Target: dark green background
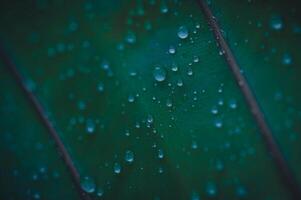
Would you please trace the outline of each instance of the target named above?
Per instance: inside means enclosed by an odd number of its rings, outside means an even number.
[[[0,6],[0,38],[26,81],[27,86],[31,88],[44,107],[59,133],[82,177],[88,176],[93,179],[98,189],[104,189],[103,199],[190,199],[197,195],[202,199],[255,199],[276,200],[290,199],[290,194],[283,184],[273,162],[265,149],[264,143],[243,97],[220,51],[196,0],[155,0],[141,1],[137,0],[85,1],[42,0],[32,1],[2,0]],[[209,5],[216,17],[231,48],[252,88],[281,148],[297,178],[301,183],[301,49],[301,33],[300,8],[298,1],[214,0]],[[28,101],[5,66],[0,62],[0,107],[1,111],[0,134],[0,199],[79,199],[67,170],[59,156],[53,142]],[[155,66],[163,67],[167,73],[165,81],[157,84],[153,76]],[[184,40],[178,38],[177,31],[180,26],[187,26],[190,36]],[[274,16],[280,17],[283,28],[275,31],[270,25]],[[134,151],[134,163],[127,163],[124,158],[126,150]],[[93,135],[87,132],[87,122],[92,120],[96,126]],[[113,172],[114,163],[119,163],[122,167],[120,175]],[[136,40],[133,44],[127,42],[126,37],[135,34]],[[292,62],[287,65],[283,64],[283,57],[288,54]],[[170,46],[176,47],[176,52],[173,56],[167,52]],[[155,121],[148,127],[146,120],[150,114]],[[215,120],[221,120],[224,125],[220,128],[215,127]],[[158,159],[158,149],[163,149],[164,159]],[[99,83],[104,83],[104,91],[100,92],[97,88]],[[237,104],[237,109],[231,109],[229,105],[234,100]],[[217,116],[211,113],[213,106],[219,109]],[[183,87],[177,87],[178,78],[183,80]],[[127,100],[130,95],[136,96],[132,104]],[[103,63],[109,63],[109,70],[102,69]],[[178,66],[177,73],[170,70],[174,64]],[[172,101],[172,107],[166,107],[166,101]],[[216,195],[210,195],[210,188],[214,188]],[[186,75],[189,69],[193,70],[193,76]],[[196,56],[200,59],[196,64],[193,60]],[[90,197],[97,198],[96,191]],[[197,142],[197,149],[191,147]],[[224,104],[218,105],[221,100]]]

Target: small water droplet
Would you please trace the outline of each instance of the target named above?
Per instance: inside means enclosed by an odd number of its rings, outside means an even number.
[[[166,106],[168,107],[172,107],[172,101],[169,99],[167,99],[166,102]]]
[[[189,67],[187,71],[187,75],[190,76],[194,75],[193,74],[193,72],[192,68]]]
[[[217,171],[223,171],[224,167],[224,165],[222,161],[221,160],[217,160],[215,164],[215,167]]]
[[[218,120],[215,120],[214,124],[216,128],[222,128],[223,124],[223,123],[221,119],[216,119]]]
[[[218,110],[217,107],[213,107],[211,110],[211,113],[215,115],[218,114]]]
[[[85,176],[87,177],[84,177],[81,181],[81,187],[85,192],[89,193],[93,193],[95,191],[96,187],[95,183],[92,178]]]
[[[208,183],[206,188],[206,192],[208,196],[213,197],[217,195],[217,189],[215,184],[211,182],[209,183]]]
[[[125,158],[126,162],[132,163],[134,160],[134,153],[132,151],[128,150],[127,150],[125,154]]]
[[[200,200],[200,196],[197,192],[193,192],[191,198],[191,200]]]
[[[281,17],[281,16],[274,15],[276,16],[272,16],[270,20],[270,27],[275,30],[277,30],[277,31],[282,29],[283,27],[283,21]]]
[[[247,195],[247,191],[245,187],[241,185],[239,185],[236,189],[236,193],[237,197],[245,197]]]
[[[172,64],[171,70],[174,72],[178,71],[178,66],[176,64]]]
[[[186,26],[180,26],[178,30],[177,34],[180,39],[186,39],[188,36],[189,35],[188,30]]]
[[[105,71],[110,69],[110,65],[108,61],[105,60],[103,61],[102,62],[100,65],[103,70],[105,70]]]
[[[164,153],[162,149],[159,149],[158,152],[158,157],[159,159],[163,159],[164,157]]]
[[[160,67],[155,67],[154,72],[153,70],[153,75],[156,81],[161,82],[165,80],[166,78],[166,73],[164,69]]]
[[[165,14],[168,13],[168,8],[165,2],[163,0],[160,7],[160,9],[161,13]]]
[[[98,82],[97,88],[99,92],[103,92],[104,90],[104,85],[101,81],[99,84]]]
[[[127,34],[125,39],[127,43],[132,44],[134,44],[136,41],[136,36],[134,32],[128,32],[128,34]]]
[[[171,54],[175,54],[176,52],[176,50],[174,46],[170,46],[168,50],[169,53]]]
[[[98,197],[102,197],[104,193],[104,192],[103,188],[98,188],[97,191],[97,193],[96,193]]]
[[[183,82],[182,79],[179,78],[177,81],[177,85],[178,87],[182,87],[183,86]]]
[[[114,173],[119,174],[121,173],[121,165],[118,163],[114,163]]]
[[[229,101],[229,107],[232,109],[236,109],[237,108],[237,104],[236,100],[233,99]]]
[[[197,63],[199,62],[199,58],[196,56],[195,55],[193,60],[196,64]]]
[[[131,94],[128,96],[128,102],[133,103],[135,100],[135,96]]]
[[[147,122],[151,124],[152,122],[153,124],[153,119],[152,115],[148,115],[147,120]]]
[[[161,175],[164,171],[162,167],[159,167],[158,171]]]
[[[86,122],[86,131],[90,134],[94,133],[95,129],[95,124],[93,120],[91,119],[87,119]]]
[[[282,64],[285,65],[291,65],[292,63],[292,58],[290,54],[289,53],[285,53],[282,58]]]
[[[198,147],[198,145],[196,141],[192,141],[191,148],[193,149],[197,149]]]
[[[130,134],[129,130],[126,130],[125,133],[126,136],[130,136]]]

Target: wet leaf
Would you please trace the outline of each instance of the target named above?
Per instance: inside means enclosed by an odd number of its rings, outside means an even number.
[[[198,1],[170,0],[129,1],[125,0],[103,1],[90,1],[39,0],[35,1],[3,1],[0,10],[0,35],[6,54],[14,62],[24,81],[26,88],[33,93],[45,110],[45,114],[54,127],[67,150],[80,176],[81,192],[94,199],[292,199],[291,190],[284,182],[274,160],[267,150],[265,141],[225,57],[225,51],[219,46],[210,26]],[[301,43],[300,9],[297,1],[215,0],[207,2],[221,28],[224,37],[249,84],[283,154],[297,181],[301,182],[301,149],[300,145],[301,121],[301,59],[299,47]],[[1,117],[0,130],[0,169],[1,199],[81,199],[71,175],[52,138],[31,103],[2,59],[0,66],[1,95],[0,100]]]

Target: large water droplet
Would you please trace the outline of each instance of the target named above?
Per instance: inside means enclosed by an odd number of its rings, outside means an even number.
[[[188,30],[186,26],[180,26],[178,30],[177,34],[180,39],[186,39],[188,36],[189,35]]]
[[[92,178],[85,176],[87,177],[84,177],[81,181],[81,187],[85,192],[89,193],[93,193],[95,191],[96,187],[95,183]]]
[[[160,67],[155,67],[154,72],[153,70],[153,75],[156,81],[161,82],[165,80],[166,78],[166,73],[164,69]]]

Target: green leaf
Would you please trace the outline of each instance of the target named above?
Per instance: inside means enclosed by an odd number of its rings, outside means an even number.
[[[164,0],[141,0],[88,1],[39,0],[35,1],[3,1],[0,10],[0,36],[5,50],[1,52],[0,73],[1,94],[0,99],[1,118],[0,129],[0,171],[1,199],[219,199],[290,199],[296,197],[292,185],[288,185],[276,159],[270,155],[267,143],[230,68],[222,46],[216,44],[220,38],[216,38],[205,14],[199,3],[204,1]],[[301,182],[301,149],[300,145],[301,121],[301,57],[299,47],[301,43],[300,4],[296,1],[237,1],[216,0],[207,3],[222,31],[223,35],[252,91],[269,127],[289,170],[297,182]],[[39,113],[12,72],[9,62],[13,60],[27,90],[33,94],[45,110]],[[61,147],[57,148],[57,141],[62,141],[80,177],[75,179],[66,161],[61,158]],[[60,138],[55,140],[39,114],[46,116]],[[80,181],[81,189],[77,187]]]

